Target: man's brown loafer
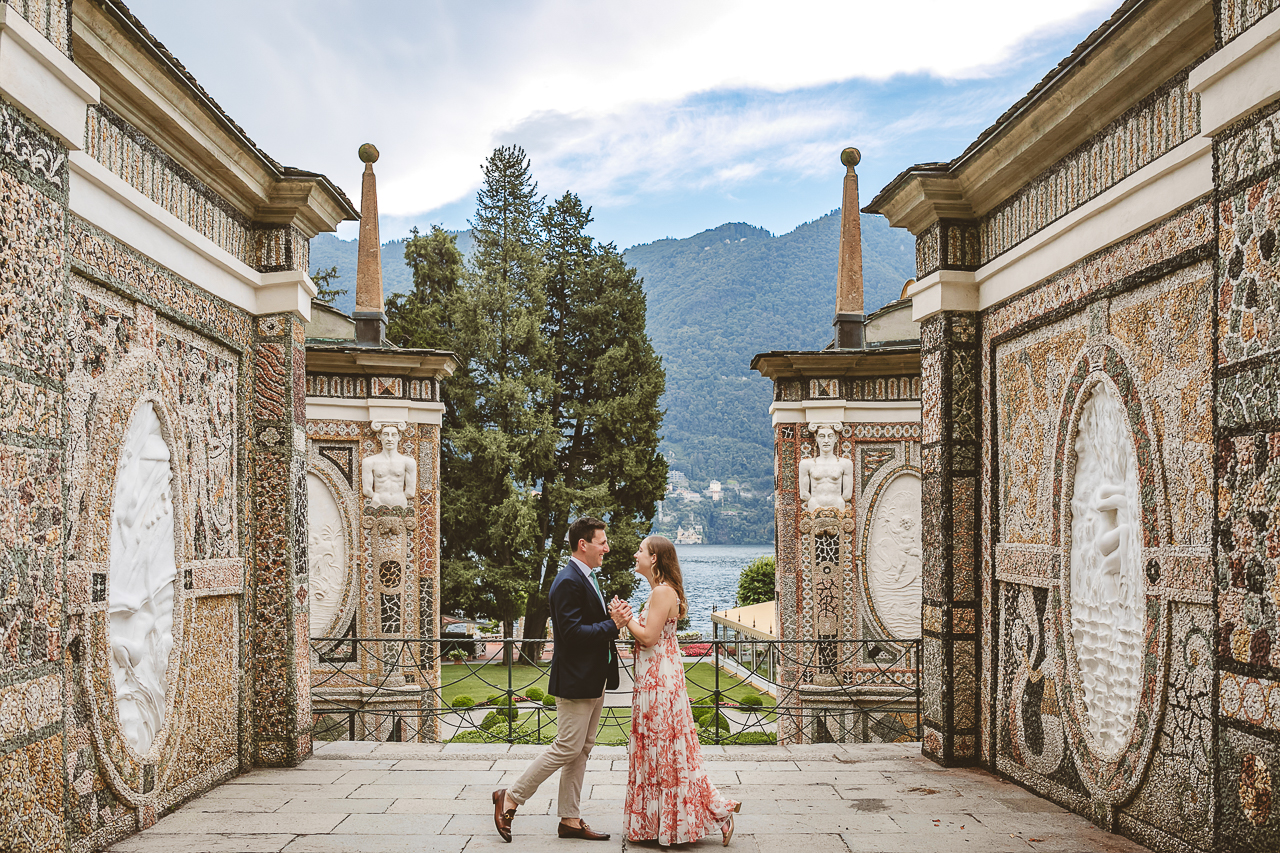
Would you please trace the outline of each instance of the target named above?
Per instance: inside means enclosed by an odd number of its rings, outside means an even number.
[[[609,833],[601,833],[593,831],[585,822],[581,822],[580,827],[575,827],[560,821],[558,825],[558,836],[561,838],[575,838],[587,840],[607,840],[611,837]]]
[[[500,836],[506,842],[510,843],[512,839],[511,830],[511,825],[516,813],[515,809],[504,809],[507,789],[499,789],[493,793],[492,797],[494,805],[494,817],[495,825]]]

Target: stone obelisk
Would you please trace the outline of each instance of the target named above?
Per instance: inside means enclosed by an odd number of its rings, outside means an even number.
[[[379,152],[373,144],[367,143],[359,147],[359,157],[365,164],[362,178],[361,217],[359,232],[356,284],[356,305],[352,315],[356,326],[356,341],[359,346],[381,347],[384,343],[386,319],[384,308],[376,186],[373,164],[379,157]]]
[[[861,348],[864,343],[864,300],[862,270],[862,256],[858,183],[855,167],[860,161],[860,151],[851,147],[843,150],[840,159],[847,169],[843,189],[836,309],[833,324],[836,330],[835,345],[836,349]]]

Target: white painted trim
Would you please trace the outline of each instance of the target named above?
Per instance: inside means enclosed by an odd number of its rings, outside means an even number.
[[[72,152],[83,148],[87,105],[99,103],[100,87],[17,12],[7,5],[0,5],[0,93],[55,136]]]
[[[1249,29],[1207,59],[1190,73],[1188,83],[1190,90],[1201,95],[1201,128],[1204,136],[1213,136],[1229,125],[1280,97],[1280,9],[1266,15]]]
[[[81,150],[70,154],[70,211],[206,291],[252,314],[265,314],[292,311],[305,321],[310,319],[312,296],[317,292],[306,271],[259,273],[160,206]]]
[[[324,398],[306,397],[306,414],[308,420],[344,420],[364,422],[403,422],[441,426],[445,406],[440,403],[398,400]]]
[[[921,422],[921,407],[919,401],[853,401],[808,400],[801,402],[773,402],[769,409],[773,425],[785,423],[886,423]]]
[[[949,270],[938,270],[918,281],[909,292],[912,302],[912,320],[918,323],[942,311],[972,312],[978,310],[978,286],[973,272]]]
[[[1098,196],[988,263],[973,274],[978,289],[976,310],[984,310],[994,304],[1024,291],[1099,250],[1116,243],[1157,223],[1174,211],[1212,191],[1212,142],[1204,137],[1197,137],[1183,143]],[[919,313],[913,310],[913,319],[920,319]]]

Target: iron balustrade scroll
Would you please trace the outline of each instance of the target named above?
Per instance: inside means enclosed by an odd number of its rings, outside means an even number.
[[[439,741],[494,743],[551,743],[556,732],[554,699],[545,695],[553,640],[542,642],[542,654],[534,660],[521,654],[527,640],[474,639],[363,638],[349,637],[311,640],[313,737],[318,740]],[[919,741],[921,733],[920,640],[838,640],[823,638],[816,640],[719,639],[682,645],[690,704],[703,744],[730,744]],[[634,675],[634,648],[623,651],[626,672],[619,690],[607,692],[596,743],[625,744],[629,736]]]

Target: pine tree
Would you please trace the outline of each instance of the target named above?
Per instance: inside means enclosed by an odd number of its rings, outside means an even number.
[[[514,622],[524,606],[537,543],[535,516],[536,488],[555,440],[547,426],[545,401],[553,390],[547,362],[549,352],[541,329],[546,299],[542,287],[540,215],[543,206],[523,148],[503,147],[495,150],[484,166],[484,179],[471,227],[476,250],[465,277],[458,313],[457,338],[466,349],[468,387],[457,388],[459,420],[448,439],[459,472],[449,514],[441,521],[455,554],[469,553],[474,561],[474,586],[487,614],[503,622],[504,636],[511,637]]]
[[[641,281],[612,245],[599,245],[585,232],[593,217],[577,196],[568,192],[543,214],[546,309],[542,327],[551,352],[553,391],[547,402],[547,418],[557,439],[553,458],[544,473],[537,510],[540,545],[539,573],[526,608],[526,637],[533,640],[544,638],[550,585],[572,545],[565,540],[568,526],[576,516],[589,513],[608,520],[611,551],[605,560],[603,585],[609,595],[629,596],[634,586],[631,556],[648,527],[666,480],[666,461],[657,451],[661,413],[656,404],[664,388],[664,373],[645,331],[645,304]],[[532,642],[525,653],[533,655]]]
[[[641,281],[612,245],[599,245],[585,232],[592,215],[571,192],[545,210],[524,151],[516,146],[496,149],[486,163],[472,230],[476,250],[459,278],[459,255],[451,237],[438,228],[425,236],[416,233],[406,246],[406,260],[414,270],[414,291],[388,302],[389,338],[400,345],[453,349],[461,365],[446,385],[441,451],[443,601],[446,608],[499,619],[510,638],[515,617],[525,613],[530,656],[545,634],[548,588],[566,557],[566,528],[575,517],[589,513],[607,519],[612,550],[604,566],[606,594],[630,595],[633,583],[630,555],[647,530],[666,480],[666,461],[657,452],[665,374],[645,332],[645,304]]]

